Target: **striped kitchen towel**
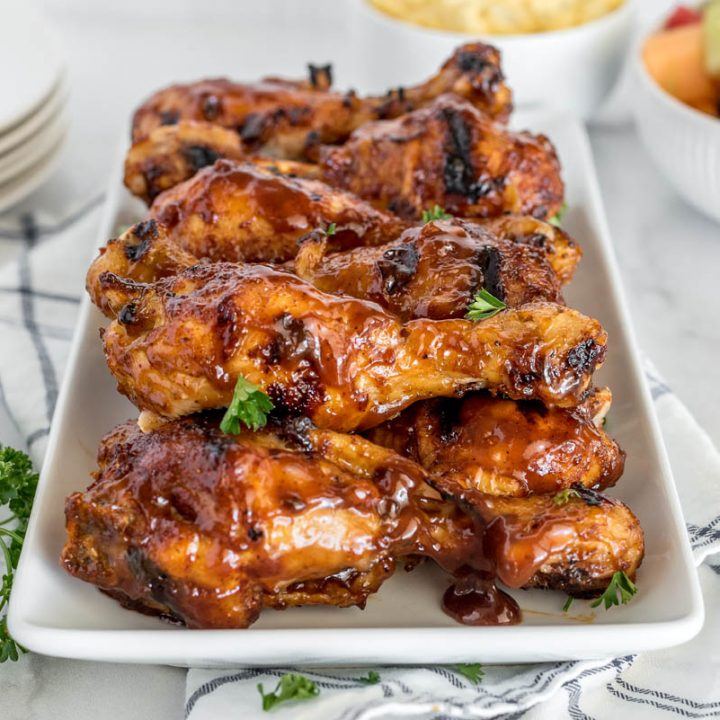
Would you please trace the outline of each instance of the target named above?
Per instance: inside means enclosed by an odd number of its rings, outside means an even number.
[[[485,666],[482,680],[477,686],[449,667],[377,667],[382,681],[368,687],[357,680],[366,670],[343,669],[302,672],[315,681],[322,693],[311,701],[278,707],[273,713],[280,719],[375,720],[379,718],[455,719],[474,718],[633,718],[637,720],[675,715],[687,718],[720,718],[720,617],[714,610],[720,602],[720,456],[686,409],[649,365],[647,375],[676,477],[684,479],[679,489],[708,610],[706,624],[699,637],[684,646],[664,651],[599,661],[565,662],[520,666]],[[0,252],[15,259],[0,266],[0,442],[22,443],[40,465],[70,343],[99,216],[97,198],[64,219],[27,215],[0,221]],[[289,668],[252,669],[188,671],[186,690],[186,716],[192,720],[268,718],[262,710],[256,683],[272,687]],[[28,671],[23,676],[30,685],[41,681]]]

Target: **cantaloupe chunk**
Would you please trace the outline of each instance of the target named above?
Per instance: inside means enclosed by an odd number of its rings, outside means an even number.
[[[706,70],[705,63],[703,29],[700,23],[657,32],[649,37],[643,48],[643,59],[650,74],[662,88],[683,102],[694,105],[702,104],[717,96],[714,82]]]

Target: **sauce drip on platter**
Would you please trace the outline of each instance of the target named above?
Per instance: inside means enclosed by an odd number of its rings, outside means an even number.
[[[506,625],[518,624],[522,618],[520,608],[512,597],[498,588],[492,575],[467,569],[445,592],[442,599],[442,608],[445,613],[461,624],[473,626]]]

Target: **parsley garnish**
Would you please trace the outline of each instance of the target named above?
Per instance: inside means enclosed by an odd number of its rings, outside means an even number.
[[[27,455],[15,449],[7,447],[0,449],[0,505],[7,505],[12,514],[0,521],[0,554],[4,557],[5,570],[0,587],[0,612],[7,606],[12,588],[15,570],[17,566],[27,527],[38,481],[38,474],[33,471],[32,463]],[[5,616],[0,619],[0,663],[10,660],[17,660],[20,652],[26,651],[9,636]],[[14,521],[14,528],[2,527]]]
[[[357,681],[363,684],[370,685],[378,684],[380,682],[381,678],[378,672],[371,670],[364,676],[357,678]]]
[[[429,210],[425,210],[422,214],[422,222],[425,223],[435,220],[451,219],[453,216],[450,214],[445,212],[443,208],[436,204]]]
[[[601,596],[591,603],[590,607],[594,608],[604,604],[605,610],[607,610],[614,605],[627,604],[638,591],[637,588],[623,571],[618,571],[613,574],[611,581],[608,586]]]
[[[554,504],[558,506],[562,506],[568,503],[572,497],[580,498],[581,494],[577,490],[573,488],[565,488],[557,493],[553,496],[553,500]]]
[[[476,295],[473,301],[468,307],[466,318],[475,321],[491,318],[492,317],[507,307],[505,303],[498,299],[485,289],[481,289]]]
[[[333,236],[336,232],[336,223],[330,223],[327,228],[325,232],[327,236]]]
[[[264,711],[268,711],[278,704],[286,701],[311,699],[319,694],[319,690],[314,682],[300,674],[294,673],[285,673],[280,679],[275,689],[271,692],[265,693],[262,683],[257,684],[257,688],[262,697],[262,706]]]
[[[568,612],[572,603],[574,599],[572,596],[568,596],[562,608],[563,612]]]
[[[556,226],[560,226],[562,220],[566,214],[568,209],[568,206],[566,202],[563,202],[560,208],[549,220],[550,223]]]
[[[485,672],[482,669],[482,665],[478,663],[472,663],[470,664],[458,664],[454,666],[455,671],[461,674],[474,684],[479,684]]]
[[[223,433],[236,435],[240,433],[240,422],[255,431],[262,427],[266,424],[266,416],[275,407],[266,394],[262,392],[258,386],[248,381],[244,377],[238,376],[231,403],[221,421],[220,428]]]

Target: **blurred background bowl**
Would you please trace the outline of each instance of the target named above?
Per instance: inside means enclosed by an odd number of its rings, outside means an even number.
[[[542,108],[569,112],[588,119],[607,96],[618,78],[630,41],[633,28],[634,0],[627,0],[617,9],[602,17],[582,25],[562,30],[516,35],[489,35],[481,36],[430,29],[396,19],[376,9],[366,0],[352,0],[355,14],[356,39],[367,49],[364,58],[368,77],[381,78],[384,86],[370,88],[376,91],[405,82],[408,77],[430,76],[441,62],[451,55],[457,45],[480,39],[499,48],[502,53],[504,71],[509,84],[513,88],[515,107]]]
[[[633,55],[633,109],[638,130],[647,151],[663,174],[679,194],[690,204],[713,219],[720,221],[720,120],[688,106],[665,91],[647,71],[643,57],[642,43],[637,46]]]

